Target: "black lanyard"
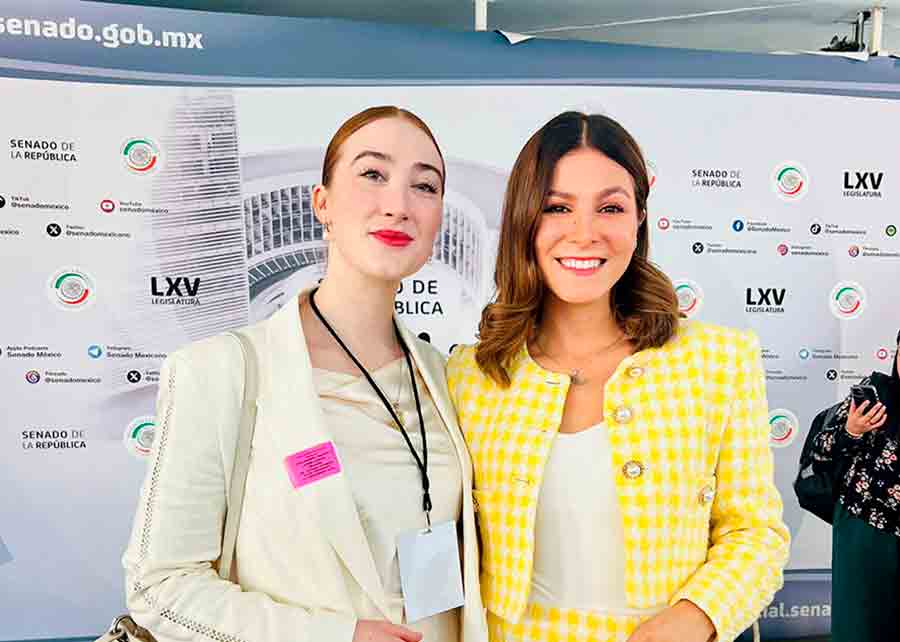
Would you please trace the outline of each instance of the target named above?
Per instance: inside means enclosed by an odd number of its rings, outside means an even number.
[[[315,314],[336,341],[363,374],[382,402],[399,428],[414,459],[421,474],[423,489],[423,510],[425,511],[427,526],[431,528],[430,513],[432,506],[430,495],[430,484],[427,471],[428,455],[425,426],[419,396],[415,379],[415,372],[409,351],[394,320],[393,325],[396,337],[405,357],[410,373],[410,377],[418,415],[423,447],[421,460],[395,410],[364,366],[359,361],[324,317],[315,302],[314,297],[318,287],[310,291],[309,300],[310,304]]]

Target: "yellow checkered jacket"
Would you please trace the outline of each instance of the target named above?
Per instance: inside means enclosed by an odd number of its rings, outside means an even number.
[[[701,608],[715,624],[719,642],[731,641],[750,625],[781,586],[789,548],[789,534],[782,520],[782,502],[773,480],[773,461],[768,442],[768,412],[758,338],[755,334],[698,322],[683,322],[677,335],[662,347],[644,350],[624,359],[605,385],[603,406],[608,427],[625,538],[626,596],[629,607],[646,608],[687,599]],[[511,386],[505,390],[478,369],[473,345],[455,348],[448,363],[448,383],[474,463],[476,507],[482,543],[481,587],[486,608],[506,621],[517,623],[528,605],[533,560],[536,507],[549,448],[559,427],[570,380],[566,375],[549,372],[532,360],[524,346],[510,366]]]

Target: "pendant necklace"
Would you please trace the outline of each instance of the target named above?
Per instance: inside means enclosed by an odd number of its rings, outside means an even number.
[[[563,366],[546,351],[539,339],[536,342],[543,355],[557,368],[569,374],[572,385],[577,386],[586,385],[590,380],[583,374],[580,368],[570,369]],[[591,357],[595,357],[610,350],[620,344],[627,336],[623,333],[615,340],[609,344],[592,353]]]
[[[401,402],[404,379],[403,377],[405,369],[405,362],[401,361],[401,368],[398,389],[397,388],[396,398],[391,404],[396,414],[402,423],[405,425],[405,414],[401,407]]]

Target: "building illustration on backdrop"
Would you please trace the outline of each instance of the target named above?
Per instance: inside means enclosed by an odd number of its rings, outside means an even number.
[[[127,266],[127,304],[117,316],[120,336],[113,342],[161,356],[188,343],[248,324],[248,303],[241,194],[241,181],[236,109],[232,89],[193,90],[185,88],[172,100],[158,146],[161,164],[152,177],[150,196],[153,214],[143,218],[135,264]],[[99,401],[107,418],[99,432],[106,439],[120,440],[135,415],[151,410],[158,388],[150,373],[159,368],[159,360],[129,360],[104,358],[99,363],[104,381],[109,381],[108,394]]]
[[[246,270],[242,250],[241,171],[234,95],[231,90],[186,91],[171,112],[165,138],[161,141],[167,155],[165,163],[154,185],[153,200],[156,207],[164,207],[168,212],[153,217],[153,275],[189,275],[191,280],[199,279],[199,306],[173,306],[169,311],[191,341],[247,324],[248,297],[243,282]]]

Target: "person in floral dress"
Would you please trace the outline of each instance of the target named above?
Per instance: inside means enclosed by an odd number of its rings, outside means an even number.
[[[900,462],[900,378],[898,374],[899,351],[895,356],[891,376],[876,371],[859,383],[875,386],[879,401],[873,405],[864,400],[858,407],[850,396],[846,398],[813,441],[812,459],[822,464],[835,463],[844,472],[838,483],[833,525],[832,570],[832,642],[897,642],[900,638]]]

